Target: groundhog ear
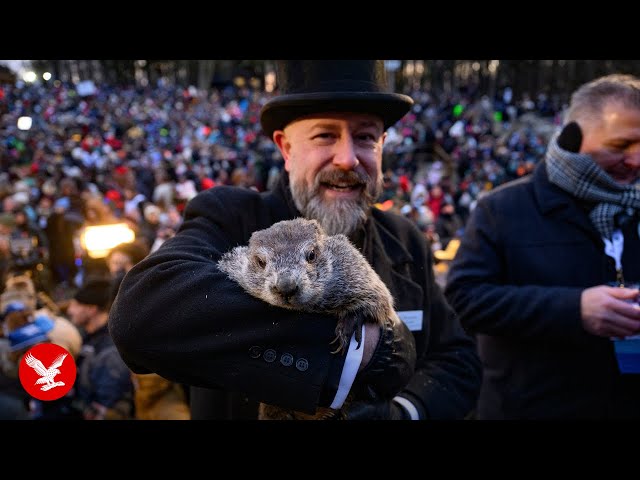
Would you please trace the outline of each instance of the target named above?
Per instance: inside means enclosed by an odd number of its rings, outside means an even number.
[[[351,242],[346,235],[342,234],[337,234],[333,236],[336,239],[334,240],[342,241],[346,241],[347,243],[351,243]]]
[[[233,275],[244,270],[242,269],[246,267],[248,255],[248,246],[238,246],[227,252],[221,257],[217,264],[219,269],[229,275]]]
[[[320,224],[317,220],[313,219],[309,220],[311,226],[312,224],[317,233],[321,235],[324,234],[324,231]]]

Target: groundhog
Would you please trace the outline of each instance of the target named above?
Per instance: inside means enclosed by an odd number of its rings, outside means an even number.
[[[337,348],[331,353],[340,353],[346,351],[353,333],[360,349],[363,322],[375,323],[381,326],[400,321],[395,312],[393,298],[388,289],[358,249],[343,234],[328,236],[316,220],[297,218],[276,223],[270,227],[253,233],[247,246],[236,247],[224,254],[217,266],[252,295],[278,307],[301,311],[329,314],[337,317],[335,344]],[[330,418],[335,412],[324,409],[311,416],[264,405],[260,405],[260,418]]]

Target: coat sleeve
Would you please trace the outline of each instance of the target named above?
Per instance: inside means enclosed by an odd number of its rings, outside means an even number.
[[[480,201],[470,217],[460,246],[448,273],[445,295],[460,317],[463,325],[469,332],[500,336],[507,336],[524,340],[544,339],[583,340],[585,333],[581,326],[580,313],[580,298],[583,288],[526,284],[514,284],[509,277],[506,266],[505,254],[506,242],[503,231],[509,227],[503,211],[500,216],[498,206],[487,197]]]
[[[424,270],[426,276],[425,305],[427,305],[428,334],[426,347],[417,360],[415,373],[408,385],[400,394],[422,409],[422,413],[428,419],[462,419],[472,412],[478,398],[481,380],[481,366],[476,347],[475,339],[464,331],[458,318],[447,302],[440,286],[436,283],[432,266],[433,262],[431,251],[427,248],[427,258]]]
[[[330,343],[334,336],[335,319],[326,316],[306,314],[274,307],[251,296],[216,267],[216,262],[224,252],[247,241],[252,231],[262,228],[269,215],[259,195],[249,190],[230,193],[225,186],[198,195],[187,205],[183,224],[177,234],[128,272],[122,282],[110,313],[109,330],[124,361],[136,373],[154,372],[175,382],[208,388],[220,388],[243,393],[257,400],[311,413],[319,403],[330,400],[330,392],[338,381],[345,358],[330,354]]]

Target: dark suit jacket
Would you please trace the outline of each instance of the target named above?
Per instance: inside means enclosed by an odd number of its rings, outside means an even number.
[[[253,399],[311,413],[318,404],[327,404],[335,393],[345,357],[331,355],[329,344],[334,337],[335,318],[301,313],[273,307],[249,295],[216,268],[215,263],[223,253],[236,246],[247,244],[251,233],[279,221],[299,216],[288,189],[288,178],[285,173],[274,192],[261,194],[249,189],[218,187],[202,192],[188,204],[183,225],[176,236],[166,241],[160,249],[135,266],[125,277],[111,312],[110,329],[123,358],[135,372],[153,371],[168,379],[208,389],[215,388],[241,393]],[[415,332],[417,356],[416,375],[404,391],[434,418],[461,418],[473,407],[479,386],[479,363],[473,339],[463,331],[433,279],[431,253],[422,235],[412,223],[399,216],[374,210],[366,232],[367,257],[396,299],[396,310],[424,310],[424,320],[420,331]],[[221,415],[208,413],[202,417],[237,417],[228,401],[218,396],[216,401],[224,411]],[[192,389],[192,404],[202,404],[203,389]],[[382,381],[394,384],[391,378]]]
[[[544,163],[540,163],[530,176],[500,187],[479,201],[469,220],[459,249],[450,269],[445,294],[458,313],[465,328],[477,334],[484,373],[477,418],[588,418],[640,416],[640,391],[636,377],[619,374],[610,339],[589,335],[582,327],[580,309],[581,292],[586,288],[615,281],[616,277],[614,261],[604,253],[604,243],[588,216],[588,205],[580,205],[574,197],[549,182]],[[640,280],[640,244],[636,222],[624,229],[625,243],[622,262],[627,280]]]

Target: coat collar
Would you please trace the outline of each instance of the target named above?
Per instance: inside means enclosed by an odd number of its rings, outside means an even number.
[[[423,309],[424,295],[423,289],[412,277],[412,264],[414,259],[403,242],[386,227],[389,213],[373,208],[370,218],[367,224],[367,237],[371,239],[371,254],[368,256],[372,266],[389,289],[394,299],[396,311],[413,310]]]
[[[274,221],[296,218],[302,216],[302,215],[297,208],[291,194],[289,186],[289,174],[284,170],[282,170],[273,191],[265,193],[265,199],[271,204],[272,212],[275,216]]]
[[[281,208],[286,209],[289,214],[294,217],[302,216],[301,214],[295,205],[290,189],[288,172],[282,170],[275,187],[274,192],[276,195],[282,202]]]
[[[595,239],[601,240],[599,234],[593,225],[588,215],[590,205],[578,199],[551,182],[548,177],[546,167],[546,162],[542,161],[535,168],[533,174],[533,182],[534,194],[542,214],[546,216],[571,223],[583,230]]]
[[[533,184],[537,202],[540,207],[541,213],[546,215],[557,210],[564,210],[573,207],[575,203],[575,199],[567,192],[563,190],[556,185],[551,183],[548,177],[546,167],[546,162],[542,161],[535,168],[533,174]]]
[[[385,255],[387,263],[395,268],[413,261],[413,257],[406,247],[384,224],[384,216],[388,215],[377,209],[373,208],[367,225],[375,226],[375,228],[371,228],[374,241]]]

